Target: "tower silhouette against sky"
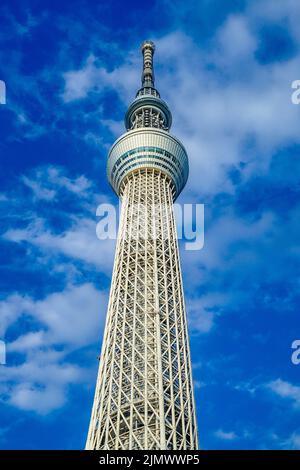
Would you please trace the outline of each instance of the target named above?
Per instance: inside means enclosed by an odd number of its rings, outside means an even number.
[[[197,434],[188,336],[180,264],[173,209],[173,203],[184,187],[188,177],[188,158],[185,150],[179,140],[169,134],[172,118],[169,108],[154,86],[153,57],[155,46],[150,40],[142,43],[143,61],[142,86],[126,112],[125,123],[127,131],[113,144],[108,156],[107,175],[110,183],[122,202],[120,222],[108,309],[93,407],[87,440],[86,449],[197,449]]]

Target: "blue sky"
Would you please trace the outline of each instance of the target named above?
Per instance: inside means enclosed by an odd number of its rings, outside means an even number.
[[[97,240],[95,233],[97,205],[101,202],[118,203],[105,177],[106,158],[109,147],[123,131],[123,115],[140,83],[141,66],[140,43],[148,37],[156,42],[155,66],[157,87],[173,112],[172,133],[182,140],[190,157],[190,178],[179,202],[205,203],[205,248],[197,252],[181,250],[181,254],[190,330],[200,444],[204,449],[300,449],[300,367],[291,363],[291,343],[300,337],[299,306],[299,193],[300,107],[291,103],[291,83],[300,78],[300,6],[298,0],[220,1],[206,0],[130,2],[106,1],[0,2],[0,78],[7,83],[7,104],[0,105],[1,217],[1,271],[0,338],[7,343],[7,364],[0,366],[0,446],[4,449],[76,449],[84,447],[91,409],[113,260],[114,242]]]

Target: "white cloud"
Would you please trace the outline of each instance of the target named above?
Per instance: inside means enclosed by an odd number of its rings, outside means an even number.
[[[89,375],[85,369],[78,366],[66,362],[60,363],[55,363],[50,361],[46,361],[44,356],[37,354],[29,357],[26,362],[18,366],[12,367],[5,367],[0,380],[3,385],[1,392],[1,401],[17,407],[24,410],[33,411],[39,414],[46,414],[64,405],[67,400],[68,387],[72,385],[87,382]]]
[[[42,347],[44,343],[45,332],[43,331],[38,331],[36,332],[32,332],[20,336],[14,341],[9,344],[9,350],[12,352],[18,352],[23,353],[34,349],[38,347]]]
[[[79,286],[69,286],[63,291],[50,294],[42,300],[36,300],[15,295],[9,297],[0,303],[0,311],[6,313],[5,323],[6,329],[14,325],[24,315],[31,318],[31,324],[35,324],[35,330],[22,334],[13,341],[7,344],[8,359],[6,367],[2,368],[2,373],[0,379],[0,390],[1,400],[22,409],[44,414],[60,407],[66,402],[69,385],[88,382],[91,372],[90,366],[80,367],[69,362],[68,354],[95,343],[100,337],[106,310],[106,304],[107,294],[96,290],[92,284],[87,283]],[[23,358],[21,364],[11,366],[9,357],[13,353],[21,353]]]
[[[248,59],[246,60],[251,60],[256,48],[256,41],[255,37],[251,32],[248,26],[246,18],[241,15],[231,15],[217,33],[216,42],[216,54],[214,57],[215,61],[223,66],[231,66],[238,61]]]
[[[193,251],[181,250],[181,256],[183,264],[184,275],[187,281],[187,292],[191,295],[198,286],[211,281],[213,290],[206,300],[209,301],[207,307],[222,305],[223,307],[234,299],[237,300],[238,292],[229,289],[224,293],[218,293],[214,279],[215,275],[221,271],[227,273],[234,268],[240,271],[240,276],[248,276],[250,270],[259,263],[258,252],[265,240],[264,235],[271,232],[276,225],[276,217],[270,212],[264,213],[262,217],[256,220],[246,220],[235,215],[231,210],[227,210],[225,214],[213,218],[208,207],[205,211],[205,237],[204,248],[200,251]],[[233,249],[238,245],[239,249]]]
[[[221,313],[224,306],[228,301],[226,294],[214,293],[212,292],[195,299],[187,297],[187,309],[189,317],[190,327],[193,332],[202,333],[207,333],[213,328],[215,316]]]
[[[7,327],[18,319],[23,309],[30,305],[30,300],[28,297],[24,297],[18,294],[12,294],[4,301],[0,301],[0,315],[1,319],[0,326],[0,337],[4,337]]]
[[[275,380],[270,382],[265,386],[277,395],[277,396],[291,400],[294,406],[299,407],[300,407],[300,386],[296,386],[286,381],[284,381],[279,378]]]
[[[92,182],[88,180],[85,175],[81,175],[75,178],[71,178],[65,175],[63,168],[50,165],[42,167],[34,168],[31,172],[30,177],[24,174],[21,178],[21,181],[32,190],[37,199],[53,200],[60,189],[65,189],[72,193],[78,194],[82,200],[88,195],[88,191],[92,188]]]
[[[45,258],[61,255],[62,254],[73,260],[78,260],[95,266],[103,272],[110,275],[112,268],[115,240],[111,239],[98,240],[96,232],[97,224],[96,210],[99,203],[110,203],[109,197],[98,193],[92,182],[83,174],[73,178],[69,177],[62,167],[48,166],[34,168],[29,175],[23,175],[20,180],[33,191],[34,196],[31,210],[26,210],[26,218],[22,206],[18,210],[24,226],[24,219],[28,224],[23,228],[16,228],[12,227],[2,234],[3,239],[17,243],[26,242],[40,249]],[[39,207],[35,208],[35,202],[41,200],[60,202],[60,207],[51,206],[51,213],[55,215],[57,210],[61,217],[61,211],[64,206],[65,193],[60,191],[72,193],[73,199],[81,210],[76,216],[69,212],[65,212],[65,218],[68,228],[59,232],[51,230],[47,218],[39,217],[38,213]],[[19,207],[20,201],[14,192],[10,198],[6,197],[5,202],[9,201]],[[63,268],[60,264],[54,267],[56,272]],[[119,210],[116,206],[116,215]]]
[[[79,286],[72,286],[66,289],[62,292],[50,294],[45,300],[34,302],[31,315],[35,316],[36,320],[41,321],[48,329],[49,340],[53,342],[73,345],[77,347],[86,345],[96,340],[100,335],[100,325],[105,315],[106,294],[100,291],[96,290],[92,284],[87,283]]]
[[[102,94],[108,89],[113,89],[124,99],[130,99],[130,91],[133,95],[134,85],[138,86],[138,68],[139,62],[135,53],[131,52],[126,54],[127,62],[112,71],[107,71],[104,65],[101,65],[93,53],[88,56],[86,61],[81,69],[73,70],[64,73],[63,76],[65,83],[64,91],[62,95],[63,101],[67,103],[76,100],[86,98],[89,93],[93,91]]]
[[[300,450],[300,434],[298,433],[293,433],[287,441],[285,441],[285,446],[287,449]]]
[[[4,314],[4,318],[2,336],[7,328],[23,315],[30,316],[44,326],[41,330],[22,335],[8,346],[8,350],[17,351],[26,351],[51,344],[63,344],[76,347],[81,347],[91,343],[99,337],[100,331],[100,320],[105,316],[106,292],[96,290],[93,284],[87,283],[76,286],[68,286],[61,292],[55,292],[50,294],[42,300],[35,300],[31,298],[18,295],[12,295],[0,302],[0,308],[1,314]]]
[[[112,267],[115,244],[115,240],[107,239],[103,240],[99,240],[96,235],[96,228],[97,220],[93,219],[78,217],[73,217],[73,226],[62,233],[56,234],[50,231],[46,227],[46,221],[43,219],[37,219],[33,222],[25,229],[11,229],[2,235],[4,239],[18,243],[26,241],[39,248],[47,254],[50,251],[56,255],[60,253],[71,258],[85,262],[98,267],[104,272],[108,274],[112,272]]]
[[[200,389],[206,386],[205,382],[194,379],[193,382],[194,388],[196,389]]]
[[[296,431],[291,434],[288,438],[281,436],[274,432],[273,431],[270,435],[271,442],[272,441],[277,445],[275,446],[281,448],[279,449],[290,450],[300,450],[300,434]]]
[[[49,201],[53,200],[56,194],[57,193],[53,190],[45,188],[38,182],[27,177],[28,176],[23,176],[22,180],[24,184],[30,188],[33,192],[37,199],[44,199]]]
[[[5,20],[6,25],[10,25],[10,28],[6,28],[4,29],[6,37],[10,37],[10,35],[23,37],[24,36],[30,36],[35,28],[41,25],[44,21],[47,18],[48,14],[46,10],[38,14],[34,14],[27,8],[23,10],[22,20],[19,20],[17,15],[12,14],[8,8],[4,7],[1,10],[1,14]]]
[[[222,440],[229,441],[237,439],[238,436],[237,436],[235,432],[231,431],[223,431],[221,428],[214,433],[216,437]]]
[[[31,384],[23,383],[16,387],[11,394],[9,404],[26,411],[33,411],[43,415],[48,413],[48,412],[62,407],[65,403],[66,399],[64,390],[58,387],[50,385],[44,389],[39,390]]]
[[[194,194],[210,195],[220,191],[220,187],[225,192],[234,192],[234,187],[228,176],[228,170],[233,166],[238,168],[241,161],[246,164],[241,173],[243,181],[259,173],[265,174],[268,170],[272,155],[276,148],[291,142],[300,142],[299,127],[300,119],[297,107],[291,105],[290,94],[290,83],[298,77],[298,67],[299,57],[282,63],[261,64],[257,61],[254,54],[259,44],[259,40],[255,26],[259,9],[248,8],[245,15],[230,15],[216,33],[211,42],[211,47],[204,52],[198,44],[185,34],[179,31],[156,39],[157,51],[155,57],[157,85],[164,99],[169,103],[174,119],[174,127],[172,132],[180,138],[188,150],[191,170],[187,188]],[[100,64],[92,53],[82,68],[69,71],[64,75],[65,81],[64,100],[70,101],[86,97],[91,90],[102,92],[106,89],[112,89],[117,92],[126,105],[134,98],[134,90],[138,89],[141,59],[135,50],[128,53],[123,64],[111,71],[107,71],[104,64]],[[287,7],[280,1],[282,11],[294,12],[296,7],[294,2],[290,2]],[[253,140],[253,150],[248,152],[244,149],[249,138]],[[112,127],[120,128],[117,121]],[[292,23],[292,14],[288,15]]]
[[[298,59],[282,64],[259,65],[248,52],[253,49],[251,40],[243,53],[243,42],[237,41],[235,36],[237,27],[246,29],[245,21],[231,17],[221,29],[216,40],[216,47],[211,54],[205,55],[188,37],[182,42],[182,34],[173,34],[157,41],[159,48],[170,51],[165,60],[165,67],[160,75],[159,88],[169,103],[174,115],[174,132],[182,141],[186,147],[190,158],[190,176],[187,188],[195,194],[212,194],[220,191],[233,192],[234,188],[227,175],[228,170],[232,165],[238,168],[241,161],[247,164],[241,175],[244,180],[260,172],[265,173],[268,169],[272,154],[276,147],[291,141],[299,142],[299,112],[290,103],[290,87],[289,78],[296,77],[298,72]],[[250,135],[255,143],[255,152],[245,153],[244,146]],[[218,72],[213,73],[209,64],[213,64]],[[168,73],[168,66],[172,62],[172,74]],[[229,47],[228,43],[236,51],[236,55]],[[219,79],[223,75],[227,76],[227,80]],[[185,43],[184,52],[180,50]]]
[[[78,99],[86,97],[87,93],[95,86],[95,82],[99,81],[99,85],[101,82],[101,75],[106,73],[103,69],[98,70],[95,66],[95,57],[92,55],[87,58],[86,64],[81,70],[65,72],[64,77],[66,84],[65,90],[63,96],[64,101],[67,102]]]
[[[278,0],[275,2],[272,0],[264,0],[259,2],[259,6],[257,9],[257,4],[250,2],[248,8],[248,13],[251,17],[253,21],[259,24],[265,24],[269,21],[274,24],[277,24],[284,20],[289,31],[297,42],[297,40],[300,41],[299,21],[300,17],[299,4],[298,0]]]

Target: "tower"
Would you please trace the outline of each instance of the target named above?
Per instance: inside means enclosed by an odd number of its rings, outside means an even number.
[[[173,201],[178,197],[188,178],[188,157],[182,144],[169,133],[172,117],[169,109],[154,86],[153,57],[155,46],[150,40],[142,43],[143,61],[142,86],[127,111],[125,118],[126,131],[113,145],[108,155],[107,174],[110,183],[122,202],[120,222],[108,309],[93,407],[87,440],[86,449],[167,449],[172,450],[197,449],[197,435],[188,336],[179,256],[173,210]]]

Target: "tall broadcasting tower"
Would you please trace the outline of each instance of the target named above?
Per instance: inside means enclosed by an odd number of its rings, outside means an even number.
[[[172,117],[169,109],[154,86],[153,57],[155,46],[150,40],[142,43],[143,61],[142,86],[127,111],[125,118],[126,131],[114,144],[109,153],[107,171],[109,182],[122,201],[120,223],[109,302],[98,377],[88,435],[86,449],[168,449],[172,450],[197,449],[197,434],[187,327],[179,256],[173,210],[173,203],[184,187],[188,177],[188,158],[185,150],[179,140],[169,134]]]

